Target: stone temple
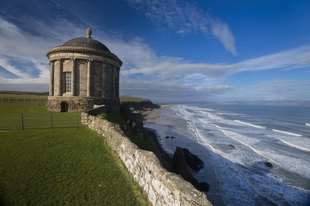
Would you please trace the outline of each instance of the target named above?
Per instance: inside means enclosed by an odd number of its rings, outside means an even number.
[[[92,31],[88,28],[86,31],[87,37],[75,38],[66,42],[62,46],[58,46],[48,51],[46,54],[50,62],[50,79],[48,103],[48,109],[52,111],[65,112],[78,112],[85,111],[95,108],[93,107],[105,106],[106,111],[119,111],[119,73],[122,62],[116,55],[110,52],[110,51],[105,45],[91,37]]]

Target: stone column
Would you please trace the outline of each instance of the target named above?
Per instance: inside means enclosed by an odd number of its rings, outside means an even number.
[[[91,95],[91,61],[93,60],[88,60],[87,75],[87,97],[90,97]]]
[[[62,83],[63,83],[62,79],[62,75],[63,71],[62,73],[63,67],[63,61],[64,60],[60,59],[58,61],[58,78],[59,76],[58,81],[58,91],[57,96],[62,96]]]
[[[106,97],[106,88],[105,84],[106,80],[106,69],[107,67],[105,63],[103,63],[102,66],[102,97]]]
[[[115,68],[117,69],[116,82],[116,97],[119,98],[119,73],[120,69],[119,68]]]
[[[110,64],[107,64],[106,67],[106,77],[105,81],[106,79],[105,84],[106,96],[109,98],[113,97],[112,96],[112,69]]]
[[[115,72],[116,70],[114,66],[112,66],[111,69],[112,69],[111,73],[112,81],[112,96],[110,97],[115,98]]]
[[[50,77],[49,92],[49,96],[53,96],[54,94],[54,62],[52,61],[50,61]]]
[[[73,65],[71,78],[72,78],[71,82],[72,96],[75,96],[75,85],[76,73],[75,69],[76,71],[75,64],[75,59],[72,59],[72,63]]]

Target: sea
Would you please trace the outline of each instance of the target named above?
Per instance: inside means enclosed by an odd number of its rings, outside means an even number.
[[[156,130],[160,144],[167,153],[172,156],[177,147],[187,148],[204,162],[204,168],[198,172],[191,170],[198,182],[204,181],[210,184],[210,189],[206,194],[210,202],[216,206],[229,205],[233,206],[238,205],[250,206],[263,205],[299,205],[303,206],[310,205],[310,106],[236,105],[210,104],[193,104],[191,105],[171,105],[160,110],[155,119],[144,123],[144,127]]]

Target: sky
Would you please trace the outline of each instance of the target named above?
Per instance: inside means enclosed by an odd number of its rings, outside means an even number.
[[[93,1],[71,0],[52,0],[48,1],[32,0],[0,0],[0,90],[48,92],[49,82],[49,61],[46,55],[47,51],[76,37],[86,37],[85,31],[89,26],[92,31],[92,37],[104,44],[123,61],[120,74],[120,94],[147,98],[157,103],[248,101],[277,100],[310,100],[310,1],[264,0],[246,0],[242,1],[220,0],[104,0]]]

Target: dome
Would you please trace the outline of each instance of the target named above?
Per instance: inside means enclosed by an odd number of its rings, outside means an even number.
[[[110,53],[111,53],[110,51],[105,45],[98,41],[93,39],[90,37],[82,37],[78,38],[75,38],[68,41],[61,46],[69,46],[84,47],[91,48],[103,51]]]
[[[87,37],[81,37],[72,39],[66,42],[62,45],[54,48],[46,52],[47,57],[50,58],[54,55],[63,55],[67,53],[71,53],[74,57],[74,53],[78,53],[90,55],[95,55],[103,57],[109,58],[116,61],[121,65],[122,65],[122,61],[114,54],[103,44],[101,42],[91,38],[92,32],[89,27],[86,31]]]

